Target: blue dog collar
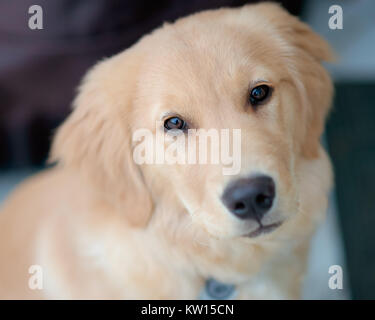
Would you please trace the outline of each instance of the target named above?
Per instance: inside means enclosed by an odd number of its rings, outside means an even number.
[[[235,285],[228,284],[222,283],[212,278],[208,278],[210,279],[206,280],[205,285],[200,294],[199,297],[200,300],[225,300],[234,299],[236,295],[236,290]]]

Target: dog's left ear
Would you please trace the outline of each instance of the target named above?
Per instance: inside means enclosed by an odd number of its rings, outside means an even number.
[[[300,151],[302,156],[309,159],[319,157],[320,139],[323,133],[326,119],[332,104],[333,89],[333,85],[329,74],[323,66],[322,61],[330,62],[335,60],[334,54],[331,48],[327,42],[317,34],[307,25],[291,15],[290,22],[290,29],[287,33],[288,37],[288,42],[292,44],[293,48],[293,58],[289,60],[291,73],[294,82],[300,93],[301,104],[303,105],[304,119],[300,124],[304,127],[299,130],[298,135],[300,135]]]
[[[333,93],[333,86],[329,75],[322,65],[322,61],[334,61],[335,57],[328,43],[312,30],[309,26],[302,22],[296,17],[290,14],[278,4],[265,2],[259,4],[246,6],[242,9],[247,13],[247,19],[254,21],[259,25],[263,25],[264,31],[270,33],[270,39],[273,39],[279,50],[280,59],[284,61],[288,68],[291,78],[298,90],[300,97],[302,107],[303,119],[296,130],[296,140],[299,141],[298,145],[299,153],[306,158],[316,158],[319,154],[320,142],[320,138],[323,132],[326,117],[331,106],[331,101]]]
[[[140,169],[134,162],[132,157],[130,125],[130,117],[137,73],[137,56],[128,51],[99,63],[87,73],[80,88],[79,93],[73,104],[74,110],[68,118],[58,129],[53,142],[50,158],[51,161],[57,161],[59,165],[76,169],[95,186],[99,196],[103,196],[103,199],[117,210],[121,211],[132,226],[142,227],[147,225],[153,210],[153,204],[150,193],[145,183]]]

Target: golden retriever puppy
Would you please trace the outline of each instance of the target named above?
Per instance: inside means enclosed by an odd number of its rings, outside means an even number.
[[[257,4],[234,9],[224,9],[202,12],[162,26],[122,53],[100,62],[89,71],[82,84],[71,115],[58,129],[53,142],[50,159],[58,164],[25,182],[8,198],[0,213],[0,298],[52,298],[73,299],[90,298],[141,299],[195,299],[206,295],[210,283],[228,291],[227,297],[235,299],[299,299],[310,237],[325,213],[332,178],[330,162],[319,141],[333,92],[331,79],[320,63],[332,57],[329,46],[306,25],[275,4]],[[165,152],[171,144],[171,136],[187,136],[187,129],[240,130],[240,157],[241,164],[235,174],[223,174],[224,163],[137,163],[134,149],[140,146],[133,138],[137,130],[143,129],[164,137],[168,142],[154,146]]]

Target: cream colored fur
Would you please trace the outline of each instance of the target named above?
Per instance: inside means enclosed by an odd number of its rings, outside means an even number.
[[[100,62],[89,71],[80,88],[72,113],[56,132],[50,158],[58,164],[23,183],[7,200],[0,213],[0,298],[42,299],[57,298],[77,299],[86,298],[143,299],[196,299],[207,277],[237,285],[238,299],[282,299],[299,298],[310,238],[319,222],[323,219],[332,180],[330,162],[319,141],[331,102],[332,82],[320,62],[331,59],[329,46],[307,26],[275,4],[258,4],[235,9],[224,9],[202,12],[163,26],[120,54]],[[136,165],[132,159],[132,133],[139,128],[155,130],[155,123],[165,111],[172,111],[189,118],[200,128],[240,128],[242,132],[242,166],[239,176],[223,176],[219,165]],[[236,218],[227,211],[219,197],[230,181],[259,172],[272,176],[276,180],[277,203],[265,217],[265,223],[283,222],[281,226],[271,233],[254,238],[243,237],[256,226]],[[268,82],[274,89],[271,99],[256,111],[246,105],[249,86],[259,80]],[[41,265],[44,271],[43,290],[29,290],[29,265]]]

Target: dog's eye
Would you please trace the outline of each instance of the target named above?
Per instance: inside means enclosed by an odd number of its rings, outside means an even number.
[[[186,129],[186,122],[182,119],[178,117],[172,117],[170,118],[165,120],[164,123],[164,128],[167,130],[177,129],[182,130]]]
[[[256,105],[260,104],[266,100],[270,95],[271,90],[269,86],[265,85],[259,85],[251,90],[250,95],[250,103],[254,106],[258,106]]]

